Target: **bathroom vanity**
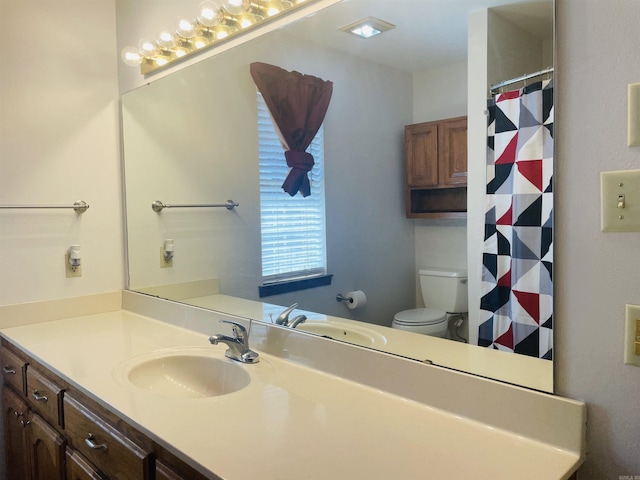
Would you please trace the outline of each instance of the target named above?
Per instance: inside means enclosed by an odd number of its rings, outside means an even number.
[[[583,461],[585,404],[309,335],[266,324],[253,325],[251,346],[261,354],[258,364],[241,364],[225,358],[226,345],[209,345],[208,334],[231,332],[220,320],[239,320],[226,315],[122,291],[122,305],[100,312],[50,307],[50,302],[0,308],[5,322],[16,326],[2,329],[2,349],[4,420],[11,471],[32,468],[33,477],[54,478],[186,479],[278,479],[433,478],[542,479],[567,479]],[[226,377],[210,378],[215,369],[223,369]]]

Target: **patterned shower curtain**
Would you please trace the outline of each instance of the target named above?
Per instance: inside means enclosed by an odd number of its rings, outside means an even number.
[[[553,166],[553,80],[544,80],[514,91],[498,94],[488,101],[487,205],[485,227],[479,334],[479,345],[545,359],[552,359],[552,326],[553,304],[552,290],[553,194],[552,188]]]

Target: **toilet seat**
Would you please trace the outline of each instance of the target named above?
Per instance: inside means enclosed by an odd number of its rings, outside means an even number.
[[[446,312],[441,310],[425,308],[420,308],[418,309],[405,310],[396,314],[394,318],[394,322],[399,325],[414,326],[423,326],[439,324],[447,321]]]
[[[447,313],[441,310],[424,308],[416,309],[402,311],[396,314],[392,322],[392,328],[425,335],[444,338],[448,338],[448,320]]]

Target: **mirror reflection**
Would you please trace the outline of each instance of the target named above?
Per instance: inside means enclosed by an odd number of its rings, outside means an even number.
[[[287,306],[297,304],[286,320],[297,320],[296,329],[546,391],[552,390],[552,361],[477,346],[480,302],[477,293],[479,258],[467,258],[467,216],[458,200],[468,196],[464,179],[445,191],[458,191],[456,203],[412,215],[408,208],[404,126],[466,118],[472,82],[481,82],[486,101],[490,85],[553,65],[552,1],[526,2],[475,0],[448,2],[352,0],[338,3],[311,16],[181,70],[122,96],[130,289],[275,324]],[[333,83],[331,100],[313,150],[315,164],[309,175],[313,191],[306,197],[281,194],[281,204],[273,207],[266,186],[275,175],[278,191],[288,171],[278,137],[250,73],[250,65],[258,61]],[[294,242],[294,248],[281,261],[286,264],[298,249],[310,248],[320,263],[295,265],[296,279],[279,292],[284,276],[280,270],[268,270],[266,245],[270,239],[278,243]],[[297,227],[283,222],[265,239],[267,208],[274,208],[287,220],[299,208],[321,223],[317,238],[296,243]],[[370,39],[358,38],[339,29],[371,15],[395,27]],[[420,331],[398,313],[413,312],[426,306],[451,312]],[[468,72],[478,61],[489,65],[487,79]],[[282,173],[269,171],[268,155],[280,158]],[[170,206],[156,213],[151,206],[156,200]],[[470,196],[465,201],[484,203],[484,197]],[[468,172],[484,171],[484,164]],[[228,199],[238,206],[227,209]]]

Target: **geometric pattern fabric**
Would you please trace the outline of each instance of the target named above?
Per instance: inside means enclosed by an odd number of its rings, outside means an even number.
[[[482,346],[551,360],[553,351],[553,128],[554,109],[553,102],[553,80],[543,80],[517,90],[499,94],[488,101],[487,206],[486,210],[481,288],[481,305],[478,343]]]

